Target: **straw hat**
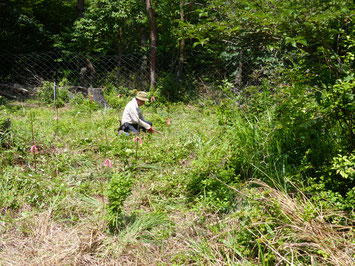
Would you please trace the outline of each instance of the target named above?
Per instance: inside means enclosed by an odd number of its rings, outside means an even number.
[[[148,98],[148,96],[146,92],[142,91],[138,91],[136,97],[138,99],[144,101],[149,101]]]

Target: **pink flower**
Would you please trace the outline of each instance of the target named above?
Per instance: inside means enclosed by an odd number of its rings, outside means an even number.
[[[155,101],[155,97],[153,95],[150,100],[151,102]]]
[[[117,98],[118,97],[119,99],[122,95],[123,94],[118,94]]]
[[[205,103],[203,102],[201,104],[203,108],[205,105]]]
[[[33,153],[38,154],[38,150],[36,146],[34,144],[31,148],[31,153]]]
[[[142,143],[142,139],[138,136],[135,138],[134,138],[133,142],[136,142],[138,140],[141,145]]]
[[[93,98],[93,94],[90,94],[90,99],[92,102]]]
[[[54,120],[59,120],[59,118],[57,117],[55,117]]]
[[[105,167],[109,166],[109,168],[112,168],[111,160],[110,159],[106,159],[104,165]]]
[[[170,118],[168,116],[167,123],[169,126],[170,124]]]

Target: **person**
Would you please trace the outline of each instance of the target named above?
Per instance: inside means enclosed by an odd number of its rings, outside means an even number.
[[[122,130],[128,133],[132,132],[136,134],[138,133],[138,129],[141,130],[141,129],[145,131],[147,130],[152,133],[154,132],[152,128],[152,122],[150,121],[145,120],[145,119],[139,106],[143,106],[148,99],[148,96],[146,92],[142,91],[138,91],[136,95],[126,106],[123,113],[121,124],[119,131]]]

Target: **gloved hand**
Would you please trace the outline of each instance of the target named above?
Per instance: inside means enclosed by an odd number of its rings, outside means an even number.
[[[154,131],[152,127],[151,127],[147,130],[151,133],[154,133]]]

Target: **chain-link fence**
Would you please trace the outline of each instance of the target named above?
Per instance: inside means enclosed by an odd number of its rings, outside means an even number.
[[[64,52],[50,52],[48,53],[36,53],[15,55],[11,54],[0,54],[0,89],[5,88],[4,84],[19,84],[26,88],[41,86],[45,81],[58,82],[65,80],[67,85],[85,88],[91,87],[95,88],[111,86],[117,88],[123,88],[145,90],[150,86],[149,60],[150,56],[148,52],[118,56],[88,55]],[[231,90],[238,93],[248,86],[255,85],[260,85],[263,79],[273,77],[277,77],[279,69],[283,68],[283,60],[278,56],[272,54],[255,58],[239,56],[235,56],[228,59],[202,58],[197,54],[183,64],[161,65],[158,81],[162,94],[171,99],[183,98],[184,93],[196,90],[196,84],[202,91],[210,85],[227,80],[232,84]]]
[[[4,55],[0,55],[0,83],[11,84],[17,83],[29,87],[40,86],[45,81],[55,81],[59,82],[65,79],[69,85],[74,86],[91,87],[100,87],[112,85],[116,87],[140,88],[145,88],[149,86],[149,55],[146,53],[133,54],[120,56],[89,56],[73,53],[49,52],[51,53],[39,53],[15,55],[11,54]]]

